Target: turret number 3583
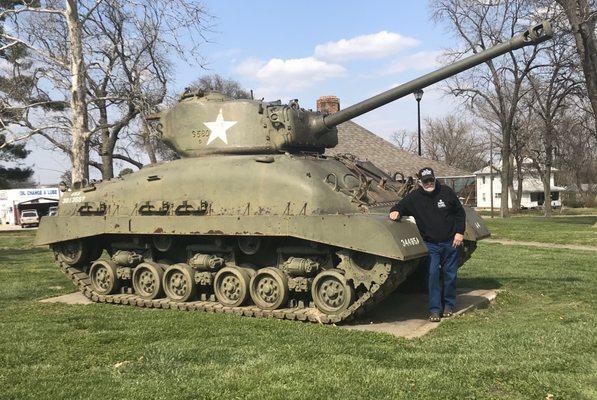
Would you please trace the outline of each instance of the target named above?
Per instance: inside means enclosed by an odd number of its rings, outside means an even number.
[[[412,238],[402,239],[401,240],[401,245],[405,247],[412,246],[416,245],[420,243],[419,239],[416,237],[410,237]]]

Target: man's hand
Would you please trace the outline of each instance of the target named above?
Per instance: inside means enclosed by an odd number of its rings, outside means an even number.
[[[462,234],[458,233],[456,233],[454,237],[453,243],[452,246],[456,248],[457,247],[458,247],[463,244],[464,237]]]
[[[399,219],[400,215],[401,214],[397,211],[392,211],[391,213],[390,211],[389,217],[391,220],[396,221]]]

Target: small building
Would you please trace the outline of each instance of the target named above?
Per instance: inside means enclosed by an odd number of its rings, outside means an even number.
[[[543,184],[541,180],[528,164],[523,166],[522,195],[520,205],[522,209],[532,209],[542,207],[545,202]],[[473,173],[476,177],[477,205],[478,208],[491,208],[491,178],[490,167],[487,166]],[[501,165],[493,166],[493,203],[495,208],[500,206],[502,191],[500,171],[501,171]],[[556,186],[554,180],[554,173],[557,169],[552,169],[550,180],[551,190],[551,197],[550,199],[552,207],[557,207],[561,206],[561,194],[565,189],[564,187]],[[512,196],[508,197],[508,207],[512,209]],[[514,191],[518,186],[518,182],[514,179]]]
[[[51,187],[45,188],[34,188],[12,189],[0,190],[0,223],[14,225],[19,224],[19,219],[20,215],[23,210],[35,209],[40,217],[48,214],[50,207],[57,206],[61,193],[58,188]]]

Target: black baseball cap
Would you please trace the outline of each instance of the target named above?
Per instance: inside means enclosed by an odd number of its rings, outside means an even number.
[[[425,167],[420,170],[418,174],[419,178],[421,182],[426,183],[431,182],[435,180],[435,177],[433,169],[429,167]]]

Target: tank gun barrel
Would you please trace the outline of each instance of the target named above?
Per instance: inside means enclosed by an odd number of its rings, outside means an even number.
[[[323,116],[314,121],[314,130],[322,134],[333,127],[407,95],[478,65],[496,57],[525,46],[536,45],[551,38],[554,34],[548,20],[531,27],[521,34],[513,37],[507,42],[499,44],[479,52],[468,57],[391,89],[332,114]]]

